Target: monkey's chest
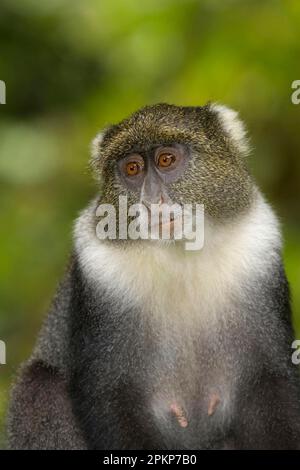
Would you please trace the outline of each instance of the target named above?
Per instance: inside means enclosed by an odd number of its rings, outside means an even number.
[[[182,331],[181,337],[173,336],[165,337],[163,343],[156,342],[156,351],[149,362],[145,364],[147,389],[146,404],[154,422],[164,438],[172,445],[177,442],[179,446],[184,445],[191,447],[198,446],[197,435],[205,433],[216,433],[224,427],[229,419],[234,393],[233,386],[219,353],[214,350],[209,344],[208,338],[202,337],[202,342],[199,335],[191,333],[187,338]]]

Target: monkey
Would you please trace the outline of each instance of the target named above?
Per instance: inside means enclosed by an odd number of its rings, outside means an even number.
[[[110,125],[93,140],[91,163],[97,182],[97,194],[76,220],[74,231],[74,242],[69,264],[42,327],[31,356],[21,367],[12,390],[7,425],[9,448],[17,449],[300,449],[300,391],[298,370],[291,360],[291,346],[294,336],[291,315],[289,287],[282,259],[282,238],[278,218],[255,182],[247,162],[250,146],[245,127],[236,111],[217,103],[185,107],[162,103],[143,107],[119,123]],[[205,212],[203,249],[192,251],[184,249],[183,240],[99,239],[96,234],[98,204],[110,204],[117,208],[120,195],[127,197],[130,204],[157,205],[168,204],[203,204]]]

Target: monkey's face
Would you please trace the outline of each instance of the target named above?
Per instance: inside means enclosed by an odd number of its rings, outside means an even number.
[[[109,127],[102,137],[94,142],[93,165],[101,181],[102,202],[118,205],[119,195],[127,195],[129,204],[142,203],[148,207],[152,204],[203,204],[206,214],[219,219],[235,216],[250,205],[253,188],[253,184],[247,170],[244,156],[246,149],[243,127],[233,111],[221,106],[209,105],[202,107],[183,107],[161,104],[141,109],[119,124]]]
[[[137,148],[121,159],[117,163],[117,172],[120,179],[121,183],[127,190],[132,192],[146,207],[150,208],[152,204],[172,203],[176,202],[177,197],[175,194],[176,188],[176,184],[183,176],[191,158],[188,147],[182,143],[175,142],[169,143],[160,142],[143,148]]]

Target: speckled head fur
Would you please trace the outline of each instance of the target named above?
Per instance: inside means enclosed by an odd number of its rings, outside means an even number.
[[[195,203],[204,204],[206,213],[215,218],[221,219],[231,217],[247,209],[251,203],[254,185],[248,171],[245,157],[248,152],[248,145],[243,124],[238,118],[236,112],[222,105],[210,104],[200,107],[183,107],[165,104],[159,104],[151,106],[147,106],[135,112],[128,118],[115,125],[110,126],[93,141],[92,166],[101,184],[101,201],[117,204],[119,195],[127,195],[129,204],[139,202],[139,195],[130,191],[122,184],[117,169],[117,161],[134,152],[145,151],[155,145],[183,144],[187,148],[189,155],[188,164],[182,177],[169,185],[168,191],[174,203]]]

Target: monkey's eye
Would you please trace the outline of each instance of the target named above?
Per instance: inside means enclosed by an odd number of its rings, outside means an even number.
[[[169,167],[175,162],[176,158],[172,153],[167,152],[165,153],[161,153],[158,157],[157,163],[159,167],[160,167],[164,168]]]
[[[136,161],[128,161],[126,165],[126,172],[128,176],[134,176],[138,174],[142,171],[144,166],[142,162]]]

